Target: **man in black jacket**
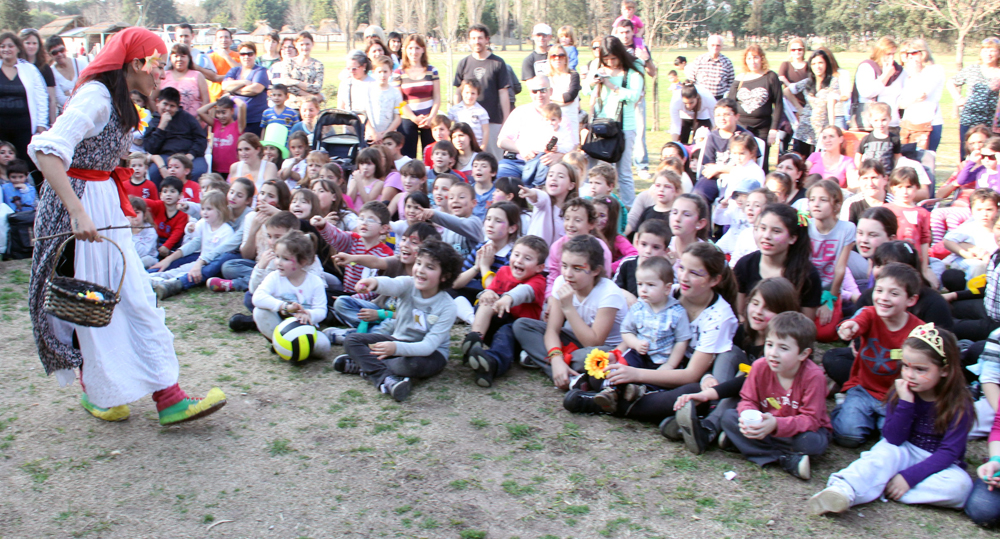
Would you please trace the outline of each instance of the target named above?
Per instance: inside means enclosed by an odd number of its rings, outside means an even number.
[[[194,162],[190,180],[197,181],[199,177],[207,171],[207,164],[204,158],[207,145],[206,133],[196,118],[180,108],[180,95],[177,89],[168,87],[160,90],[157,100],[157,112],[154,113],[143,138],[144,149],[150,156],[149,177],[158,187],[162,176],[161,169],[165,169],[170,156],[176,154],[184,154]]]

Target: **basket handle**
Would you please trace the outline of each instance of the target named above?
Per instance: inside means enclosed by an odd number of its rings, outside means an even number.
[[[127,267],[127,260],[122,250],[118,244],[107,236],[99,235],[100,238],[109,242],[118,250],[122,257],[123,261],[123,270],[117,290],[115,291],[115,295],[118,296],[123,285],[125,275]],[[63,254],[65,246],[71,241],[77,240],[74,236],[70,236],[60,244],[58,248],[52,264],[53,266],[49,276],[49,280],[50,282],[56,272],[56,267]]]

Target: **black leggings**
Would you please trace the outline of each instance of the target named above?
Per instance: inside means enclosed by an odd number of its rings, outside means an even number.
[[[642,397],[634,402],[630,403],[623,400],[618,400],[618,408],[613,415],[637,420],[645,422],[658,423],[664,419],[675,415],[674,404],[680,396],[701,391],[700,383],[691,383],[672,389],[647,393]],[[703,403],[697,406],[698,416],[707,415],[711,408],[710,403]]]

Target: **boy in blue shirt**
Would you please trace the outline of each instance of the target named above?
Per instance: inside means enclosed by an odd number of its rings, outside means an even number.
[[[279,123],[286,126],[290,131],[294,125],[300,121],[299,113],[292,109],[284,107],[288,97],[288,88],[282,84],[273,84],[268,90],[268,99],[273,103],[273,107],[267,108],[263,113],[261,123],[262,132],[270,123]]]
[[[2,185],[3,201],[15,212],[25,212],[34,211],[36,207],[37,192],[34,186],[28,182],[28,166],[23,160],[15,159],[8,164],[7,170],[8,178],[10,182]]]

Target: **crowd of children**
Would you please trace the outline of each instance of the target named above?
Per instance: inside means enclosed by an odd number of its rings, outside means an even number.
[[[866,111],[873,130],[849,157],[841,129],[831,126],[819,133],[822,151],[810,156],[784,155],[767,175],[758,162],[758,141],[736,124],[736,104],[723,98],[714,105],[715,130],[695,136],[695,145],[667,142],[650,188],[629,208],[617,197],[617,168],[575,151],[549,166],[543,177],[498,177],[498,159],[481,149],[490,137],[489,115],[477,101],[483,89],[474,78],[459,86],[461,101],[428,121],[434,141],[416,161],[401,155],[399,92],[390,85],[392,62],[388,57],[373,62],[376,89],[366,115],[365,147],[347,170],[311,141],[321,105],[315,98],[302,99],[297,112],[285,107],[289,89],[278,83],[267,90],[272,107],[263,112],[263,138],[246,131],[246,106],[227,96],[198,108],[198,117],[211,132],[211,170],[200,175],[189,151],[130,154],[131,179],[121,184],[138,215],[130,220],[135,245],[160,301],[199,285],[220,293],[243,292],[245,311],[231,315],[232,331],[259,331],[268,341],[286,318],[317,329],[311,356],[324,359],[339,344],[334,370],[360,377],[397,401],[407,400],[417,379],[431,378],[447,367],[453,325],[467,324],[459,352],[474,384],[488,388],[515,366],[540,370],[564,393],[563,406],[572,413],[603,413],[658,424],[663,435],[700,455],[714,443],[761,466],[774,464],[803,481],[831,442],[850,449],[879,440],[807,502],[812,513],[837,513],[878,498],[959,508],[974,492],[976,516],[998,500],[1000,449],[1000,228],[996,165],[1000,138],[983,139],[948,185],[957,195],[951,205],[927,205],[926,170],[903,162],[898,139],[889,133],[887,108],[875,104]],[[25,164],[0,142],[4,217],[34,210],[36,195]],[[963,469],[966,439],[989,434],[991,457],[972,480]],[[156,106],[161,131],[181,116],[175,92],[163,91]],[[630,0],[623,3],[622,17],[633,22],[636,46],[641,48],[643,26]],[[561,107],[552,103],[540,112],[553,126],[561,120]],[[850,343],[818,356],[816,342]]]

